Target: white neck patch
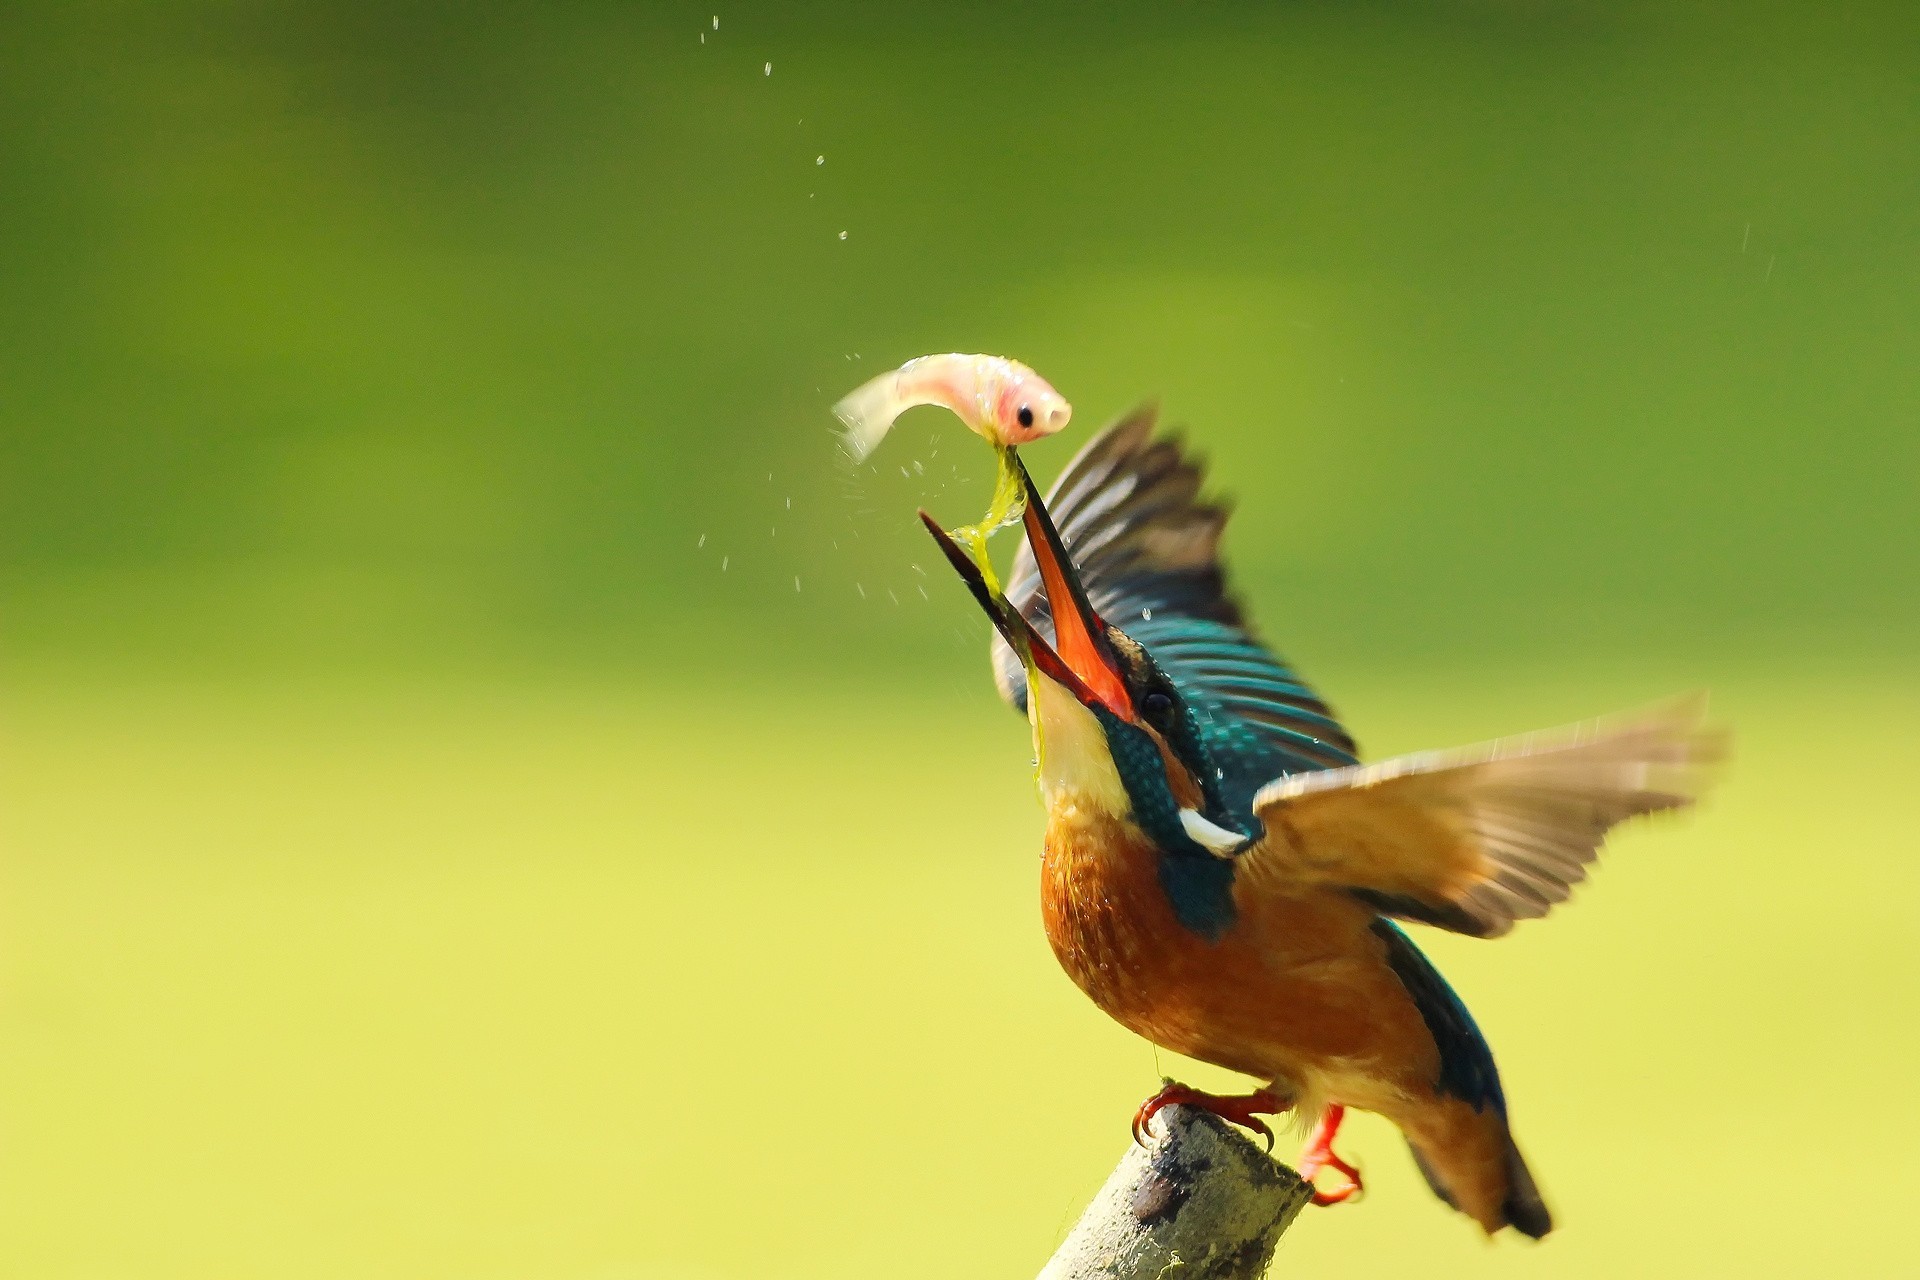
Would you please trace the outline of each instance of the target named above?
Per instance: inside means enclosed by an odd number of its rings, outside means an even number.
[[[1132,805],[1114,762],[1102,723],[1068,689],[1037,671],[1029,677],[1028,704],[1038,764],[1037,779],[1043,802],[1051,810],[1062,804],[1089,806],[1116,817],[1126,817]]]

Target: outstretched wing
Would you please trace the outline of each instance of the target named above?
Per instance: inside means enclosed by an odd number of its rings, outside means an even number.
[[[1480,937],[1501,936],[1518,920],[1543,916],[1582,880],[1611,828],[1625,820],[1693,803],[1724,751],[1724,736],[1703,726],[1705,699],[1695,698],[1617,720],[1448,751],[1415,754],[1375,764],[1283,778],[1261,789],[1253,802],[1266,834],[1239,859],[1239,869],[1260,884],[1286,889],[1338,887],[1389,914]]]
[[[1356,764],[1355,744],[1317,693],[1256,639],[1227,586],[1218,550],[1229,512],[1223,504],[1199,499],[1203,469],[1185,453],[1177,436],[1154,436],[1155,411],[1145,406],[1098,433],[1069,463],[1044,501],[1097,613],[1142,644],[1194,709],[1235,808],[1245,809],[1257,788],[1278,776]],[[1050,639],[1051,619],[1032,550],[1023,542],[1008,580],[1007,599]],[[993,654],[996,682],[1005,700],[1024,712],[1027,689],[1018,658],[996,637]]]

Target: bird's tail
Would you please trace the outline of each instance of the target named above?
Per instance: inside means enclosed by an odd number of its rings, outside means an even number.
[[[1552,1231],[1552,1218],[1527,1164],[1515,1144],[1504,1115],[1492,1107],[1477,1111],[1464,1102],[1450,1098],[1403,1126],[1416,1164],[1438,1198],[1474,1218],[1490,1235],[1508,1225],[1536,1240]]]

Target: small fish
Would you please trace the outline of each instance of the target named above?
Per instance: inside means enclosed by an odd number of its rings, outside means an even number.
[[[844,425],[843,444],[856,463],[865,460],[881,442],[897,417],[909,407],[931,404],[950,409],[972,430],[1000,447],[1018,446],[1057,432],[1068,425],[1072,408],[1053,387],[1026,365],[1007,358],[975,354],[939,354],[914,359],[865,383],[834,405],[834,413]]]

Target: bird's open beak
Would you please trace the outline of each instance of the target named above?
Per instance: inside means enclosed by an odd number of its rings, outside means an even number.
[[[1095,613],[1034,483],[1016,456],[1014,460],[1025,489],[1024,525],[1038,565],[1055,630],[1055,643],[1049,644],[1003,596],[989,588],[973,559],[923,510],[918,514],[1004,639],[1017,653],[1030,654],[1034,668],[1069,689],[1086,706],[1098,703],[1126,721],[1134,718],[1133,707],[1117,660],[1107,640],[1105,622]]]

